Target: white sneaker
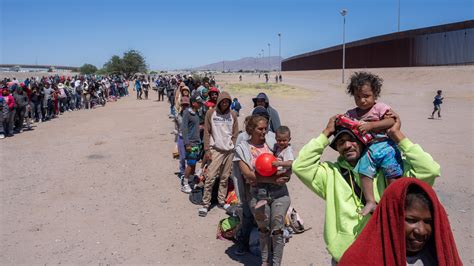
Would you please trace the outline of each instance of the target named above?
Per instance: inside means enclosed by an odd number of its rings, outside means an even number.
[[[198,215],[201,217],[206,217],[208,212],[208,209],[204,207],[202,207],[198,209]]]
[[[187,194],[190,194],[192,191],[191,186],[190,188],[189,184],[186,184],[181,187],[181,191]]]
[[[4,134],[0,134],[0,139],[4,139],[5,137],[5,135]]]

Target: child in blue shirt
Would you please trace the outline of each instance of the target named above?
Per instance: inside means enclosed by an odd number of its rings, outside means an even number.
[[[438,118],[441,118],[441,114],[440,113],[441,109],[440,106],[443,102],[444,97],[442,97],[442,90],[438,90],[437,93],[437,94],[434,98],[433,105],[434,103],[434,109],[432,113],[430,118],[433,119],[434,119],[434,115],[437,110],[438,113]]]

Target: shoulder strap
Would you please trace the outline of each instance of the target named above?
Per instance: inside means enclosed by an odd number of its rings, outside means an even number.
[[[340,171],[344,179],[349,185],[350,186],[354,188],[354,192],[356,195],[360,195],[361,202],[365,205],[366,203],[366,201],[361,189],[357,183],[352,179],[350,177],[350,170],[349,170],[345,168],[340,168]]]

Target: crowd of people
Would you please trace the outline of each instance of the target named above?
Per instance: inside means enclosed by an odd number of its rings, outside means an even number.
[[[230,207],[225,201],[230,189],[237,193],[240,223],[235,238],[237,245],[235,253],[239,255],[249,251],[249,239],[253,227],[257,227],[260,253],[262,265],[281,265],[285,241],[285,221],[291,202],[290,194],[286,185],[293,173],[312,191],[326,202],[324,237],[333,264],[350,265],[358,264],[385,265],[461,265],[447,216],[431,187],[440,173],[440,166],[418,145],[411,142],[401,130],[401,119],[389,106],[379,101],[383,80],[373,73],[359,72],[351,76],[346,92],[354,98],[356,107],[348,110],[345,114],[332,116],[321,134],[303,147],[296,158],[292,153],[290,128],[282,125],[277,110],[270,105],[268,96],[264,93],[257,94],[253,99],[253,110],[241,127],[237,121],[238,111],[230,94],[217,86],[213,80],[203,79],[200,83],[185,77],[158,78],[157,84],[164,86],[170,105],[169,117],[174,119],[179,162],[176,173],[181,183],[181,192],[190,193],[200,185],[204,192],[198,211],[198,216],[205,217],[213,206],[226,210]],[[268,152],[278,159],[271,164],[279,170],[269,176],[263,175],[258,171],[257,157]],[[323,151],[329,146],[340,154],[336,162],[320,162]],[[369,248],[376,254],[366,253]]]
[[[25,128],[29,130],[32,129],[32,124],[45,122],[57,118],[65,112],[69,112],[84,109],[92,109],[99,105],[104,106],[107,101],[115,101],[121,97],[128,95],[128,91],[129,81],[121,76],[78,75],[72,76],[63,76],[55,75],[53,76],[34,77],[28,78],[21,82],[15,78],[4,78],[0,83],[1,92],[0,99],[0,138],[11,137],[15,134],[22,133]]]
[[[440,166],[431,156],[405,136],[401,129],[401,119],[391,107],[379,101],[383,80],[373,73],[357,72],[352,75],[346,92],[353,97],[356,107],[351,108],[342,115],[332,115],[320,135],[309,141],[295,157],[291,144],[291,128],[282,124],[277,109],[271,105],[268,95],[262,92],[252,98],[253,108],[250,115],[245,117],[243,125],[239,125],[238,118],[242,106],[238,99],[234,98],[211,77],[196,79],[189,75],[137,76],[131,83],[138,99],[148,99],[150,89],[157,91],[158,101],[167,101],[169,105],[169,116],[175,127],[176,156],[178,160],[176,171],[181,192],[190,194],[201,190],[197,215],[204,218],[215,207],[237,216],[239,224],[233,237],[237,245],[234,253],[241,255],[249,251],[252,231],[257,227],[259,254],[263,265],[280,265],[288,237],[285,233],[291,198],[287,185],[293,173],[313,192],[325,201],[324,241],[335,265],[463,265],[459,257],[446,213],[431,187],[440,175]],[[32,121],[40,122],[50,120],[67,111],[90,109],[101,103],[101,97],[109,101],[128,95],[128,81],[122,77],[110,76],[51,76],[20,81],[6,79],[2,81],[1,115],[3,131],[6,136],[21,132],[25,126],[30,127]],[[257,158],[265,154],[273,155],[275,159],[271,164],[275,171],[268,175],[260,172]],[[322,153],[329,146],[340,154],[336,162],[321,162]],[[438,110],[442,99],[439,91],[434,103]],[[235,193],[237,201],[228,202],[230,193]]]

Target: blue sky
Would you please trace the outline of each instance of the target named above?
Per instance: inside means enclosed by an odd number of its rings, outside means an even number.
[[[127,49],[136,49],[142,53],[151,69],[170,69],[199,66],[223,60],[232,60],[250,56],[256,57],[261,50],[268,56],[267,42],[271,44],[271,55],[278,55],[278,32],[282,33],[282,54],[284,58],[342,43],[342,18],[338,10],[347,9],[346,38],[348,42],[397,31],[398,0],[178,0],[174,1],[118,0],[0,0],[0,63],[65,65],[76,66],[88,63],[101,67],[113,55],[122,55]],[[401,30],[405,30],[474,19],[474,0],[401,0]]]

